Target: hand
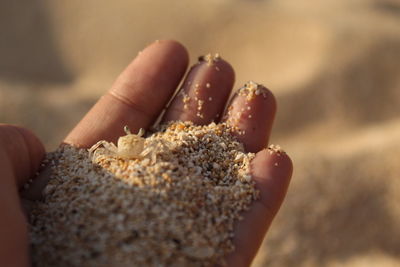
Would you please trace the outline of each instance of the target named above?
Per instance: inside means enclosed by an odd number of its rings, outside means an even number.
[[[159,116],[177,88],[187,68],[188,56],[186,49],[179,43],[172,41],[162,41],[153,43],[140,53],[118,78],[111,88],[94,106],[66,138],[64,142],[81,147],[89,147],[99,140],[115,141],[123,134],[123,126],[128,125],[132,132],[136,132],[141,128],[149,128]],[[292,163],[286,154],[271,153],[266,148],[276,109],[276,102],[271,92],[266,89],[266,97],[259,96],[248,102],[252,112],[244,111],[239,120],[233,119],[239,111],[245,107],[246,98],[237,94],[230,104],[232,108],[232,115],[225,116],[222,120],[233,121],[246,134],[236,134],[248,152],[258,152],[252,163],[252,174],[260,193],[260,197],[244,215],[244,219],[236,225],[234,243],[236,248],[235,252],[227,256],[228,266],[246,266],[250,264],[262,242],[263,238],[280,206],[286,193],[292,171]],[[37,167],[43,155],[43,147],[36,138],[24,130],[1,125],[0,139],[0,156],[8,160],[2,162],[3,183],[0,194],[4,196],[0,204],[0,216],[8,218],[8,224],[1,224],[0,258],[0,265],[9,262],[26,265],[28,261],[26,228],[18,200],[17,188],[23,184]],[[194,65],[184,79],[183,86],[186,93],[193,98],[197,96],[201,99],[208,99],[212,101],[205,102],[201,114],[198,114],[197,104],[194,100],[185,107],[181,96],[175,96],[162,118],[162,121],[177,120],[190,120],[197,124],[205,124],[221,119],[234,82],[234,71],[226,61],[220,59],[210,64],[204,60]],[[7,139],[17,147],[8,149]],[[13,131],[24,137],[12,138]],[[12,230],[5,231],[7,225],[12,225]],[[4,138],[2,133],[11,132]]]
[[[0,266],[30,266],[28,254],[27,225],[20,202],[18,191],[29,178],[33,176],[39,165],[44,155],[44,148],[40,141],[31,133],[25,129],[14,126],[0,124]]]

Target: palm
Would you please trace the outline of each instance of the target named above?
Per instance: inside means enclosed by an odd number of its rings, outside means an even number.
[[[227,257],[229,266],[248,266],[256,253],[268,228],[284,197],[290,179],[292,168],[290,159],[284,154],[271,153],[267,150],[262,150],[268,145],[268,139],[276,109],[276,105],[273,95],[265,89],[266,97],[256,97],[248,102],[244,96],[236,96],[230,105],[232,106],[230,114],[223,114],[225,105],[229,97],[234,81],[234,71],[228,63],[221,59],[211,64],[204,62],[195,65],[184,78],[183,86],[185,94],[193,100],[187,102],[183,101],[183,97],[180,93],[173,99],[162,118],[163,121],[176,120],[190,120],[197,124],[207,124],[213,121],[225,120],[229,122],[233,122],[245,133],[236,135],[243,143],[248,152],[258,152],[252,163],[252,171],[253,177],[261,194],[260,200],[256,201],[250,210],[244,214],[244,220],[240,221],[236,227],[234,241],[236,251]],[[89,147],[99,140],[115,141],[119,136],[123,135],[123,126],[128,125],[132,132],[136,132],[141,128],[149,128],[159,116],[179,85],[186,71],[188,60],[188,55],[184,47],[175,41],[163,41],[154,43],[145,49],[123,72],[118,78],[112,87],[95,105],[63,141],[81,147]],[[203,100],[202,105],[197,100]]]

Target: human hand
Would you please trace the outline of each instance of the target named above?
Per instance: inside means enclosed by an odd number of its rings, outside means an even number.
[[[40,141],[28,130],[15,126],[0,124],[0,266],[29,266],[27,230],[26,220],[20,202],[18,191],[37,170],[44,155],[44,148]]]
[[[162,121],[177,120],[190,120],[197,124],[207,124],[213,121],[225,120],[229,123],[234,123],[243,132],[237,136],[248,152],[258,152],[252,163],[252,174],[260,193],[260,197],[244,215],[244,219],[237,224],[234,238],[235,252],[227,256],[228,266],[246,266],[250,264],[256,253],[271,222],[279,208],[287,190],[292,170],[292,164],[287,155],[264,149],[267,145],[276,107],[275,99],[270,91],[263,89],[264,94],[247,101],[245,96],[236,95],[230,104],[232,107],[229,115],[223,116],[224,109],[234,82],[234,71],[226,61],[220,59],[213,62],[201,61],[193,66],[185,78],[183,88],[187,95],[204,101],[200,113],[198,101],[189,101],[185,107],[182,94],[176,95],[162,117]],[[123,134],[123,126],[128,125],[132,132],[137,132],[141,128],[149,129],[173,95],[185,73],[188,62],[188,54],[183,46],[173,41],[160,41],[150,45],[123,71],[111,88],[95,105],[66,138],[63,142],[82,147],[90,147],[99,140],[115,141]],[[36,152],[35,157],[27,158],[24,162],[25,166],[37,166],[39,158],[43,155],[43,150],[38,149],[40,143],[35,138],[36,142],[32,147]],[[19,246],[25,248],[24,258],[28,259],[26,230],[15,234],[24,235],[19,240]],[[17,192],[14,188],[13,195],[14,208],[18,209]],[[29,175],[22,175],[20,186]],[[5,245],[0,244],[0,249]]]

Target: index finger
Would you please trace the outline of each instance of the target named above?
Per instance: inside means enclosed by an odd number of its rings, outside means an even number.
[[[132,132],[136,132],[141,128],[148,128],[158,116],[171,97],[181,80],[186,70],[188,63],[188,54],[186,50],[180,43],[173,41],[156,41],[141,52],[123,72],[117,79],[109,91],[104,95],[100,99],[77,125],[65,139],[64,142],[75,146],[84,147],[89,147],[99,140],[115,141],[119,136],[123,135],[123,126],[128,125]]]

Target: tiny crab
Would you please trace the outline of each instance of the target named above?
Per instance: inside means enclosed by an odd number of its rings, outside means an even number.
[[[94,145],[88,150],[90,155],[92,159],[96,159],[96,152],[100,152],[102,154],[111,154],[111,155],[123,158],[139,158],[144,148],[145,138],[143,138],[145,132],[143,128],[139,130],[138,134],[132,134],[127,125],[123,128],[126,134],[127,135],[119,137],[116,147],[113,142],[108,142],[104,140],[98,142]],[[98,149],[102,146],[101,150]]]

